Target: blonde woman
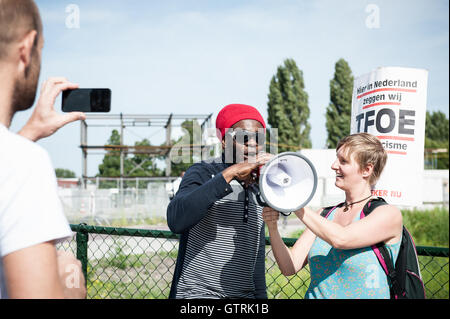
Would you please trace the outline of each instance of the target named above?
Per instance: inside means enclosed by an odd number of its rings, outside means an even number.
[[[332,208],[325,218],[321,215],[322,209],[315,212],[308,208],[302,208],[294,213],[305,224],[306,228],[293,247],[289,248],[284,244],[277,228],[278,212],[268,207],[263,209],[263,218],[268,227],[273,252],[281,272],[287,276],[295,274],[309,263],[311,275],[311,282],[304,298],[308,299],[323,298],[331,299],[362,298],[390,298],[390,289],[388,280],[371,246],[380,243],[385,243],[392,261],[395,263],[400,247],[402,232],[402,216],[400,210],[394,206],[385,204],[376,208],[366,217],[361,219],[361,212],[364,206],[374,199],[371,191],[382,172],[387,159],[386,152],[378,139],[367,133],[358,133],[346,137],[338,143],[336,151],[337,157],[330,168],[336,172],[335,185],[345,192],[345,201]]]

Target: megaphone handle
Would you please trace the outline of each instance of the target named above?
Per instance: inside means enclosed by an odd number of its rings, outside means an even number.
[[[261,206],[265,206],[267,207],[268,205],[264,200],[262,197],[260,192],[259,191],[256,195],[256,199],[259,205]]]

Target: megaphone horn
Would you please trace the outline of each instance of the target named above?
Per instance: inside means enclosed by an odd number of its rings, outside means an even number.
[[[269,206],[285,215],[297,210],[307,205],[314,196],[317,186],[317,173],[311,161],[301,154],[293,152],[284,152],[274,157],[260,169],[259,184],[258,182],[259,190],[257,197],[258,201],[261,206]]]

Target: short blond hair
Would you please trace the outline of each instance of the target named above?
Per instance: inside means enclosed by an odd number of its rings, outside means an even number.
[[[385,166],[387,159],[387,153],[383,146],[377,137],[368,133],[357,133],[345,137],[339,141],[336,149],[336,153],[341,148],[346,151],[346,156],[350,157],[353,153],[355,158],[355,159],[359,165],[361,170],[369,164],[373,164],[373,172],[369,178],[369,182],[371,186],[375,185],[379,178]]]

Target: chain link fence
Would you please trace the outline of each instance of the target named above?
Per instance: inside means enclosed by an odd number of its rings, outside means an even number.
[[[168,298],[178,251],[178,242],[179,236],[168,231],[91,226],[80,224],[81,225],[70,225],[75,234],[71,239],[58,244],[58,249],[71,250],[82,263],[83,270],[87,285],[88,299],[163,299]],[[449,299],[449,248],[417,246],[422,275],[425,285],[427,298],[434,299]],[[287,277],[281,274],[271,250],[269,239],[266,237],[266,281],[268,298],[283,299],[300,299],[304,297],[310,281],[310,275],[308,266],[292,276]],[[296,239],[284,238],[286,245],[291,246],[295,243]]]

